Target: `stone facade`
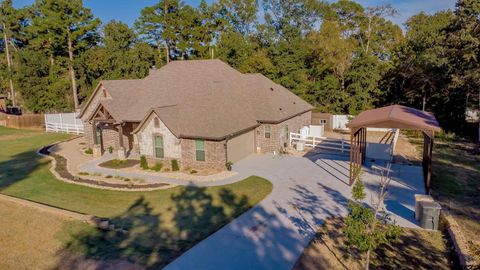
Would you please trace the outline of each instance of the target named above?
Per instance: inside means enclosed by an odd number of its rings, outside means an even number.
[[[163,137],[164,157],[172,159],[181,159],[181,146],[180,144],[181,140],[175,137],[175,136],[159,118],[154,114],[152,114],[147,121],[140,132],[139,131],[136,135],[135,143],[138,144],[139,153],[151,159],[155,159],[154,146],[154,135],[160,135]],[[158,123],[158,127],[155,127],[155,123],[154,119],[157,119]]]
[[[195,140],[189,139],[182,139],[181,146],[181,151],[182,155],[181,162],[184,167],[203,169],[208,168],[225,169],[226,159],[226,154],[225,141],[211,141],[205,140],[204,148],[205,150],[205,161],[196,161],[196,151]]]
[[[292,132],[299,133],[301,127],[310,125],[311,121],[311,111],[309,111],[286,120],[280,123],[276,124],[262,124],[255,129],[256,142],[256,146],[257,152],[262,153],[270,153],[274,151],[278,151],[283,144],[288,144],[288,136],[284,133],[286,133],[286,128],[288,125],[288,133]],[[265,138],[265,132],[266,126],[270,126],[270,138]]]
[[[92,131],[92,126],[88,121],[92,114],[95,110],[100,102],[103,100],[111,99],[111,98],[106,91],[106,89],[104,93],[104,89],[101,85],[99,91],[94,92],[94,96],[92,98],[81,119],[84,125],[85,134],[84,132],[84,134],[85,142],[90,145],[93,145],[93,137],[94,135]]]

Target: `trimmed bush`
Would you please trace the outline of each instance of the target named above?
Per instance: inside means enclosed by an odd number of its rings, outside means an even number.
[[[143,170],[147,170],[149,167],[148,168],[148,163],[145,156],[143,154],[140,158],[140,166]]]
[[[113,147],[111,146],[110,145],[107,149],[109,153],[113,153]]]
[[[229,161],[228,160],[225,165],[228,171],[231,171],[232,169],[233,162]]]
[[[154,163],[156,164],[149,169],[156,171],[157,172],[161,170],[163,166],[163,164],[159,162],[156,162],[158,163]]]
[[[172,171],[179,171],[179,167],[178,162],[176,159],[173,159],[172,161],[171,159],[171,163]]]
[[[87,148],[84,152],[86,153],[84,154],[92,155],[93,153],[93,149],[91,148]]]
[[[192,170],[191,169],[190,174],[196,174],[198,172],[196,170]]]

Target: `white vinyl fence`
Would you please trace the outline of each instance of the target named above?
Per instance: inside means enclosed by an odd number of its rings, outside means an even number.
[[[346,126],[349,123],[350,119],[354,119],[354,116],[348,115],[332,115],[332,129],[335,130],[346,130],[350,129]],[[372,128],[370,127],[366,129],[369,131],[386,132],[392,130],[389,128]]]
[[[84,133],[84,127],[82,121],[78,117],[78,113],[60,113],[56,114],[45,114],[45,124],[46,132],[56,132],[74,134],[79,134]]]
[[[332,115],[332,129],[335,130],[347,130],[346,124],[349,122],[349,115]]]

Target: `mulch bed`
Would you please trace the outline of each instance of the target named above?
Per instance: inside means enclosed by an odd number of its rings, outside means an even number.
[[[111,188],[115,188],[131,190],[142,189],[150,189],[162,187],[166,186],[169,184],[161,183],[137,184],[131,182],[126,184],[118,183],[113,183],[83,178],[76,176],[72,175],[67,169],[67,161],[64,157],[57,154],[52,153],[48,150],[54,145],[46,146],[39,150],[39,153],[50,156],[56,160],[56,165],[54,169],[61,177],[69,180],[70,181],[102,187]]]
[[[125,160],[121,160],[113,159],[115,160],[110,160],[102,163],[98,165],[98,166],[111,169],[120,169],[132,167],[140,163],[139,160],[135,160],[129,159]]]

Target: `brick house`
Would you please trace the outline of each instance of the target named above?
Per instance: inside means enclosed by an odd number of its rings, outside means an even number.
[[[289,132],[298,132],[301,127],[310,124],[312,106],[289,91],[260,74],[242,74],[219,60],[193,60],[189,61],[175,61],[157,70],[152,70],[148,76],[142,79],[128,80],[104,80],[100,82],[80,113],[80,117],[84,124],[86,142],[92,146],[97,157],[110,147],[117,151],[120,159],[133,152],[147,157],[151,160],[178,160],[181,165],[193,168],[224,168],[227,161],[236,162],[253,153],[265,153],[277,150],[288,142]]]

